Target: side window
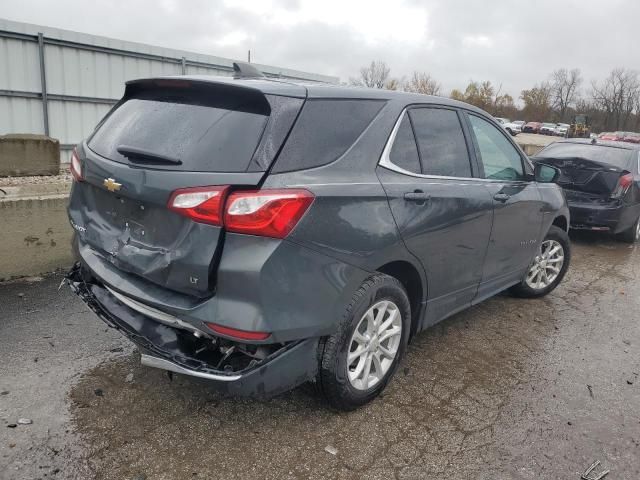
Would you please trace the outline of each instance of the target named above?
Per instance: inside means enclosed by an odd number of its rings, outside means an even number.
[[[471,166],[463,131],[456,111],[442,108],[414,108],[409,111],[418,145],[423,174],[428,175],[459,177],[472,177]]]
[[[276,173],[313,168],[328,164],[339,158],[353,145],[360,135],[370,124],[384,105],[385,101],[373,100],[331,99],[308,99],[305,104],[271,172]]]
[[[485,174],[485,178],[500,180],[520,180],[524,178],[522,160],[521,156],[517,150],[494,125],[483,119],[474,115],[469,115],[472,130],[476,139],[481,161],[483,165]]]
[[[418,151],[414,135],[408,115],[404,115],[398,130],[392,147],[390,153],[390,161],[395,165],[403,169],[413,173],[421,173]]]

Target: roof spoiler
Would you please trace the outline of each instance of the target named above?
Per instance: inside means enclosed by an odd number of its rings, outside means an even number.
[[[238,79],[245,78],[265,78],[265,75],[259,70],[252,65],[248,63],[244,62],[234,62],[233,65],[234,74],[234,78]]]

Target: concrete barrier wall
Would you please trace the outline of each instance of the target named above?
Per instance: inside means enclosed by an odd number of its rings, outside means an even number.
[[[58,140],[43,135],[27,134],[8,134],[0,137],[0,177],[13,176],[58,175],[60,167],[60,145]]]
[[[9,199],[0,200],[0,281],[17,277],[37,275],[72,265],[71,240],[73,231],[67,219],[66,208],[68,195],[57,195],[43,198]]]

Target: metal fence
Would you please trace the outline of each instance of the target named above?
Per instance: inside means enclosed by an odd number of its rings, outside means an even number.
[[[126,80],[148,76],[198,74],[232,75],[232,60],[224,58],[146,45],[0,19],[0,134],[23,133],[45,134],[61,141],[62,161],[68,161],[68,150],[89,134],[108,110],[122,95]],[[339,78],[264,65],[255,65],[269,77],[336,83]]]

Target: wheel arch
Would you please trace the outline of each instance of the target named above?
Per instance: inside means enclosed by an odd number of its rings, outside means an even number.
[[[403,286],[408,295],[411,307],[411,325],[410,338],[417,332],[422,314],[422,309],[426,295],[427,289],[426,283],[423,279],[418,269],[411,263],[405,260],[390,261],[376,269],[379,272],[396,278]]]
[[[568,219],[563,215],[559,215],[553,220],[552,225],[556,226],[566,232],[568,232],[569,225],[568,224]]]

